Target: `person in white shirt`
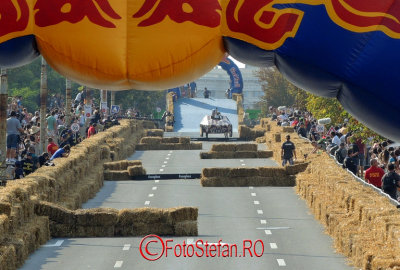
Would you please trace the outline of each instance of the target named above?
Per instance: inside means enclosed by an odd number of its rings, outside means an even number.
[[[341,141],[335,132],[331,132],[331,136],[333,139],[332,138],[332,143],[336,144],[338,146],[340,145]]]

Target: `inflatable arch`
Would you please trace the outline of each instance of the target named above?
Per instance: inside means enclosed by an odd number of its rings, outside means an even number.
[[[400,99],[398,66],[400,56],[400,1],[392,0],[165,0],[0,0],[0,67],[11,68],[28,63],[41,54],[53,68],[65,76],[82,84],[100,89],[121,90],[131,89],[158,90],[172,88],[192,81],[206,73],[220,62],[226,52],[243,63],[261,66],[275,66],[291,81],[304,89],[325,97],[336,97],[347,110],[362,122],[388,138],[400,140],[400,107],[398,103]]]

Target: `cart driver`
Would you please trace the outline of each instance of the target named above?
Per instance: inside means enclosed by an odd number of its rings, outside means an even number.
[[[221,117],[220,112],[219,113],[217,108],[216,108],[212,110],[211,118],[214,119],[218,119],[218,121]]]

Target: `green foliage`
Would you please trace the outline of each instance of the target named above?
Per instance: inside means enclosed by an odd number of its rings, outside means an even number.
[[[262,112],[265,112],[265,108],[262,108],[264,106],[272,106],[276,107],[283,106],[294,106],[300,109],[305,109],[306,105],[306,100],[308,96],[308,93],[301,89],[295,86],[285,79],[280,72],[273,68],[260,68],[256,73],[256,75],[262,83],[263,90],[265,95],[261,98],[264,100],[260,104]]]
[[[23,105],[26,106],[29,112],[33,112],[39,109],[40,95],[41,57],[32,62],[31,64],[18,68],[7,70],[9,87],[9,96],[23,96]],[[135,107],[147,115],[153,112],[157,106],[161,108],[165,108],[165,95],[164,91],[155,92],[153,91],[121,91],[116,94],[116,104],[121,104],[123,109],[131,108]],[[49,97],[56,94],[60,94],[65,96],[65,78],[59,74],[49,66],[47,66],[48,88],[48,93]],[[82,86],[76,83],[72,83],[72,99],[74,99],[78,92],[83,90]],[[96,103],[99,104],[100,98],[100,91],[95,90],[91,92],[92,98],[95,98]]]
[[[121,104],[123,109],[134,108],[140,111],[141,114],[149,115],[154,112],[156,107],[161,107],[159,108],[164,109],[166,105],[165,91],[144,91],[135,90],[131,91],[121,91],[116,93],[116,104]]]
[[[384,140],[384,138],[367,127],[358,121],[347,112],[343,108],[337,99],[320,97],[309,93],[295,86],[285,79],[276,69],[268,68],[261,68],[257,71],[256,75],[263,84],[263,89],[265,94],[262,102],[260,102],[262,114],[268,111],[268,106],[272,106],[276,107],[281,106],[293,106],[302,109],[306,109],[313,114],[316,119],[327,118],[331,118],[332,125],[342,124],[346,118],[348,121],[348,127],[353,133],[355,137],[363,139],[365,141],[369,138],[373,137],[377,140]]]

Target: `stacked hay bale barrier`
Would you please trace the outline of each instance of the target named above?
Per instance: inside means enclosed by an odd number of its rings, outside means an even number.
[[[145,136],[150,137],[163,137],[164,131],[161,129],[147,129],[149,130],[145,130]]]
[[[247,158],[269,158],[273,156],[272,151],[257,151],[257,144],[214,144],[212,147],[210,152],[200,152],[200,159],[226,159]]]
[[[241,94],[234,93],[233,95],[232,93],[232,98],[235,102],[236,100],[237,107],[238,119],[238,123],[239,125],[243,125],[244,119],[244,113],[245,115],[243,104],[243,95]]]
[[[103,184],[103,162],[111,160],[111,148],[119,151],[114,153],[115,158],[125,157],[133,153],[136,144],[143,135],[142,123],[134,120],[123,120],[119,126],[115,126],[90,138],[85,140],[78,145],[72,148],[69,157],[56,159],[54,167],[43,167],[23,179],[8,182],[6,187],[0,187],[0,250],[5,253],[0,254],[1,266],[5,269],[15,269],[22,265],[27,256],[50,238],[48,217],[39,217],[34,212],[34,200],[40,200],[58,203],[64,207],[72,209],[77,209],[85,202],[96,194]],[[108,143],[111,139],[114,143],[111,147]]]
[[[389,200],[386,196],[381,195],[373,189],[358,182],[346,171],[340,168],[325,152],[320,155],[309,155],[308,159],[310,163],[305,171],[297,175],[296,191],[305,200],[317,219],[325,226],[327,231],[332,236],[336,250],[347,256],[356,267],[364,269],[400,269],[400,212]],[[310,153],[313,147],[309,143],[293,135],[291,140],[295,143],[298,154]],[[280,148],[281,143],[277,144],[267,132],[267,145],[276,152]],[[272,133],[283,133],[282,128],[271,124]]]
[[[35,213],[39,216],[46,216],[50,221],[50,230],[52,237],[102,237],[125,236],[142,236],[150,234],[182,236],[198,236],[197,222],[198,214],[198,208],[190,207],[164,208],[149,208],[127,209],[118,210],[110,208],[80,209],[73,211],[48,202],[37,201],[35,205]]]
[[[242,125],[240,125],[239,128],[239,137],[242,139],[246,140],[251,141],[255,140],[260,137],[264,137],[264,135],[267,130],[264,128],[260,127],[250,128],[246,126]]]
[[[191,142],[189,137],[170,137],[166,138],[156,137],[143,137],[140,142],[136,147],[136,150],[140,151],[153,150],[197,150],[202,149],[202,143],[196,142]]]
[[[173,114],[174,116],[174,108],[173,93],[171,92],[166,95],[167,110],[171,115],[172,116],[167,116],[165,120],[166,124],[165,125],[165,131],[170,132],[174,131],[173,130],[173,126],[167,124],[169,123],[173,123],[174,119]]]
[[[139,160],[123,160],[121,161],[111,162],[105,163],[103,164],[104,174],[104,180],[111,181],[128,180],[132,179],[133,176],[146,175],[146,171],[143,167],[142,162]]]
[[[202,170],[201,183],[203,187],[232,187],[255,186],[295,186],[295,174],[306,169],[307,164],[295,165],[292,169],[288,168],[293,166],[283,167],[269,167],[247,168],[205,168]]]

